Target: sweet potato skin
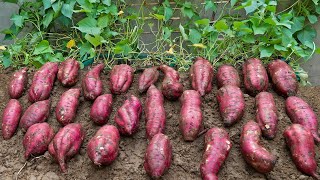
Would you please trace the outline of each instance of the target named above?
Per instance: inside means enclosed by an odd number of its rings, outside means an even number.
[[[99,95],[101,95],[103,90],[103,86],[102,82],[100,78],[100,74],[101,72],[104,68],[105,67],[104,64],[99,64],[95,66],[89,71],[88,71],[84,78],[82,80],[82,88],[85,99],[92,101],[96,99]]]
[[[126,64],[121,64],[119,65],[115,65],[111,71],[110,74],[110,89],[113,94],[119,94],[123,93],[127,91],[131,85],[133,80],[133,75],[134,71],[132,67]]]
[[[183,86],[179,81],[180,77],[178,72],[171,67],[170,67],[166,65],[162,65],[158,68],[164,73],[164,78],[162,84],[162,92],[165,97],[170,100],[175,100],[179,98],[183,92]]]
[[[24,155],[27,160],[31,155],[37,156],[43,154],[47,151],[49,143],[50,143],[54,136],[54,132],[53,128],[47,123],[46,122],[42,123],[37,123],[31,126],[27,131],[24,137],[23,141],[23,145],[25,149],[25,153]]]
[[[219,110],[225,126],[230,126],[234,124],[239,121],[242,117],[244,113],[245,105],[244,97],[242,92],[239,87],[231,85],[225,85],[219,89],[217,94],[217,98],[219,105]]]
[[[78,80],[78,72],[80,68],[80,65],[78,61],[72,58],[68,58],[70,59],[67,59],[60,64],[57,76],[58,79],[63,86],[72,86],[76,84]]]
[[[27,85],[28,81],[28,68],[23,68],[13,74],[11,78],[10,82],[8,86],[8,90],[9,96],[13,99],[17,99],[21,97],[22,96],[25,89]]]
[[[197,137],[201,127],[203,117],[201,109],[201,97],[198,91],[192,90],[185,90],[180,98],[181,107],[180,114],[180,124],[179,122],[180,130],[181,132],[185,141],[194,141]]]
[[[240,144],[241,152],[246,162],[250,165],[256,170],[261,173],[267,173],[273,170],[277,160],[276,156],[275,156],[269,152],[260,144],[261,131],[259,125],[255,122],[251,120],[244,125],[244,126],[242,130],[240,140]]]
[[[191,84],[194,90],[198,91],[201,96],[203,96],[208,93],[211,92],[212,88],[212,80],[214,75],[213,68],[210,62],[207,60],[201,57],[197,57],[195,60],[195,63],[191,66],[190,71]]]
[[[113,104],[112,95],[110,94],[104,94],[99,96],[95,99],[95,100],[91,108],[90,115],[91,120],[98,125],[103,125],[107,123],[110,115],[112,111],[112,102]]]
[[[104,125],[104,126],[100,128],[94,136],[89,140],[87,148],[87,153],[89,157],[94,164],[99,166],[102,165],[108,165],[112,163],[116,158],[118,155],[119,151],[119,147],[120,135],[118,130],[115,126],[111,125]]]
[[[15,99],[10,99],[8,103],[3,111],[2,118],[2,135],[5,140],[7,140],[11,138],[14,134],[15,133],[18,126],[19,122],[22,112],[22,107],[19,101]]]
[[[148,175],[154,178],[158,178],[160,177],[170,168],[172,159],[172,147],[169,138],[165,135],[161,133],[158,133],[153,137],[148,146],[146,150],[146,152],[144,160],[144,168]]]
[[[216,74],[218,88],[220,88],[225,85],[231,85],[235,86],[240,87],[240,83],[241,83],[239,75],[237,71],[233,66],[229,65],[223,65],[218,68],[217,75]]]
[[[138,84],[139,92],[142,93],[148,90],[148,88],[158,80],[159,76],[159,70],[158,72],[159,67],[157,66],[153,66],[155,67],[152,67],[145,69],[139,78]]]

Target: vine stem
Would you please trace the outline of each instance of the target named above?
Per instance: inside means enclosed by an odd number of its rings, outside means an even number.
[[[297,1],[287,8],[275,14],[278,15],[287,11],[292,8],[301,1],[299,0],[297,0]]]

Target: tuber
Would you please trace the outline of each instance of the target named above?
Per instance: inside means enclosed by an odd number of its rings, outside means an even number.
[[[110,115],[112,111],[112,102],[113,102],[111,94],[103,94],[105,95],[101,95],[96,98],[91,108],[90,115],[91,120],[95,123],[99,125],[103,125],[107,123]]]
[[[164,74],[164,78],[162,84],[162,92],[165,97],[170,100],[175,100],[179,98],[183,92],[183,86],[179,81],[180,77],[178,72],[171,67],[170,67],[166,65],[162,65],[161,64],[160,69]]]
[[[220,88],[225,85],[231,85],[235,86],[240,87],[240,79],[239,75],[237,71],[233,66],[227,65],[223,65],[219,67],[217,73],[217,82],[218,88]]]
[[[129,65],[125,64],[121,64],[119,65],[115,65],[111,71],[110,74],[110,89],[113,94],[120,94],[126,92],[129,88],[133,80],[133,76],[134,70]]]
[[[28,71],[27,73],[28,68],[23,68],[13,74],[11,78],[10,82],[8,86],[8,90],[9,94],[12,99],[17,99],[21,97],[22,96],[25,89],[27,85],[28,81]]]
[[[138,86],[140,94],[148,90],[148,88],[158,80],[159,74],[159,70],[158,72],[159,67],[157,66],[153,67],[152,67],[145,69],[139,78]]]
[[[22,112],[22,107],[18,100],[14,99],[10,99],[8,103],[3,111],[2,118],[2,135],[5,140],[10,139],[14,134],[15,133],[18,126],[19,122]]]
[[[212,90],[212,82],[214,74],[212,65],[211,64],[209,61],[201,57],[197,57],[195,60],[194,64],[191,66],[190,70],[190,74],[191,84],[194,90],[198,91],[201,96],[203,96],[208,93]]]
[[[78,72],[80,68],[80,65],[78,61],[72,58],[68,58],[70,59],[67,59],[60,64],[57,76],[58,80],[60,81],[63,86],[72,86],[76,84],[78,80]]]
[[[103,85],[101,80],[100,78],[100,74],[101,72],[104,68],[104,64],[98,64],[89,71],[87,73],[83,79],[82,80],[82,88],[85,99],[94,101],[98,96],[102,94],[103,89]]]

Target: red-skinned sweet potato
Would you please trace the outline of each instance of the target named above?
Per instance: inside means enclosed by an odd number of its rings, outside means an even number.
[[[133,134],[137,131],[139,127],[139,123],[142,112],[142,106],[140,100],[136,97],[132,95],[131,95],[118,110],[116,115],[115,117],[115,121],[119,130],[119,132],[123,135],[129,135],[129,136]]]
[[[164,100],[163,95],[160,90],[159,90],[153,85],[151,85],[147,91],[147,95],[145,107],[146,123],[146,135],[149,140],[151,140],[153,136],[159,133],[163,133],[165,128],[166,119],[166,115],[164,107]]]
[[[225,126],[230,126],[234,124],[239,121],[242,117],[244,113],[245,105],[244,97],[242,92],[239,87],[231,85],[225,85],[219,89],[217,94],[217,98],[219,105],[219,110]]]
[[[110,115],[112,111],[112,102],[113,102],[111,94],[103,94],[105,95],[101,95],[96,98],[91,108],[90,115],[91,120],[95,123],[99,125],[103,125],[107,123]]]
[[[162,84],[162,92],[165,97],[170,100],[175,100],[179,98],[183,92],[183,86],[179,81],[180,77],[178,72],[171,67],[170,67],[166,65],[162,65],[158,68],[164,73],[164,78]]]
[[[139,92],[142,93],[148,90],[148,88],[158,80],[159,74],[159,70],[158,72],[159,67],[157,66],[153,66],[155,67],[152,67],[145,69],[139,78],[139,80],[138,84]]]
[[[72,58],[68,58],[70,59],[67,59],[60,64],[57,76],[58,79],[63,86],[72,86],[76,84],[78,80],[78,72],[80,68],[80,65],[78,61]]]
[[[111,71],[110,74],[110,89],[113,94],[119,94],[123,93],[127,91],[131,85],[133,80],[133,75],[134,71],[131,66],[130,66],[126,64],[122,64],[118,65],[115,65]]]
[[[102,94],[103,89],[103,85],[101,80],[100,78],[100,74],[101,72],[104,68],[104,64],[98,64],[89,71],[87,73],[83,79],[82,80],[82,88],[84,97],[88,100],[92,100],[91,101],[95,100],[98,96]]]
[[[47,151],[49,143],[50,143],[54,136],[54,131],[53,129],[48,123],[44,122],[45,123],[37,123],[32,125],[27,131],[24,137],[23,141],[23,145],[25,149],[25,153],[24,155],[27,160],[31,155],[36,156],[44,154]]]
[[[240,79],[239,75],[237,71],[233,66],[227,65],[223,65],[218,68],[216,79],[217,77],[217,82],[218,88],[220,88],[225,85],[231,85],[235,86],[240,87]]]
[[[243,126],[240,139],[240,144],[241,152],[246,162],[256,170],[261,173],[267,173],[273,170],[277,160],[277,157],[272,154],[260,144],[261,131],[259,125],[255,122],[251,120],[250,120]]]
[[[172,159],[172,147],[169,138],[165,135],[161,133],[157,133],[151,140],[146,150],[146,152],[144,160],[144,168],[148,175],[154,178],[158,178],[160,177],[170,168]]]
[[[288,96],[292,96],[296,95],[298,88],[298,84],[296,76],[292,68],[285,62],[281,60],[275,60],[269,63],[267,68],[275,89],[277,93],[281,95],[286,97]]]
[[[102,165],[108,165],[112,163],[117,157],[119,152],[119,147],[120,135],[118,130],[115,126],[111,125],[104,125],[104,126],[100,128],[97,132],[89,141],[87,147],[87,153],[89,157],[94,164],[99,166]]]
[[[58,69],[58,63],[52,62],[48,62],[45,64],[34,74],[31,86],[29,89],[28,94],[28,98],[30,102],[33,102],[45,100],[49,98],[51,91],[53,88],[54,83]]]
[[[27,85],[28,81],[28,68],[23,68],[13,74],[11,78],[10,82],[8,86],[8,90],[9,94],[12,99],[17,99],[21,97]]]
[[[191,84],[194,90],[198,91],[201,96],[203,96],[208,93],[211,92],[212,88],[212,82],[214,74],[212,65],[211,64],[209,61],[201,57],[197,57],[195,60],[194,64],[191,66],[190,71]]]
[[[19,122],[22,112],[22,107],[18,100],[14,99],[10,99],[10,100],[3,111],[2,118],[2,135],[5,140],[10,139],[14,134],[15,133],[18,126]]]

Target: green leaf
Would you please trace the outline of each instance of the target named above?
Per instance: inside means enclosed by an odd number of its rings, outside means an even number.
[[[52,9],[55,10],[53,11],[57,13],[60,12],[61,8],[62,8],[63,2],[59,0],[60,1],[58,1],[53,4],[52,5]]]
[[[110,19],[109,15],[103,15],[99,17],[97,23],[98,27],[103,28],[107,27],[109,25]]]
[[[173,15],[173,11],[171,7],[165,7],[164,10],[164,15],[165,19],[164,17],[165,21],[168,21],[172,16]]]
[[[120,54],[127,55],[132,51],[132,49],[129,44],[129,41],[127,40],[123,40],[119,42],[118,42],[115,47],[114,49],[114,53],[116,54]]]
[[[101,28],[99,27],[97,27],[97,22],[98,24],[97,20],[91,17],[87,17],[78,22],[78,27],[74,27],[83,33],[85,33],[93,35],[99,35],[101,32]]]
[[[233,7],[238,1],[239,0],[231,0],[231,7]]]
[[[49,9],[52,5],[51,0],[42,0],[44,8],[44,10]]]
[[[51,8],[45,15],[42,23],[45,29],[46,28],[49,26],[53,19],[54,15],[54,12]]]
[[[185,29],[184,28],[180,23],[179,28],[179,29],[184,40],[188,40],[188,36],[185,32]]]
[[[282,45],[285,47],[289,47],[293,45],[295,40],[294,39],[292,36],[294,34],[289,30],[291,29],[283,28],[281,31],[281,36],[280,36],[282,40]]]
[[[202,19],[195,21],[196,26],[202,25],[206,27],[209,26],[210,20],[208,19]]]
[[[315,8],[317,14],[320,14],[320,4],[318,4]]]
[[[201,39],[201,34],[198,30],[194,29],[190,29],[189,34],[189,40],[194,44],[199,43]]]
[[[274,47],[272,46],[263,46],[262,44],[259,48],[260,52],[260,58],[269,57],[272,55],[274,51]]]
[[[85,39],[91,43],[94,47],[96,47],[100,45],[104,42],[105,42],[104,38],[99,35],[92,36],[88,34],[86,34],[85,37]]]
[[[3,2],[13,3],[17,4],[18,2],[18,0],[3,0]]]
[[[217,8],[217,7],[213,1],[211,0],[206,0],[205,3],[205,11],[212,10],[210,11],[216,12]]]
[[[309,42],[313,42],[315,37],[316,37],[316,33],[315,29],[314,29],[310,26],[308,26],[302,30],[298,32],[297,36],[299,41],[303,44],[306,45],[311,43]]]
[[[80,46],[80,57],[83,57],[87,54],[91,55],[87,58],[91,58],[93,57],[95,53],[94,48],[92,48],[91,44],[88,42],[85,43]]]
[[[217,21],[214,26],[219,32],[221,32],[227,30],[229,28],[227,24],[225,19],[223,19],[218,21]]]
[[[111,4],[111,0],[102,0],[102,3],[108,6],[112,5]]]
[[[280,17],[280,21],[275,24],[277,25],[281,25],[287,27],[289,29],[291,29],[291,25],[293,24],[291,20],[292,16],[292,13],[285,13],[287,14],[282,14]]]
[[[3,52],[2,65],[6,68],[7,68],[12,64],[11,57],[9,52]]]
[[[68,19],[72,19],[73,9],[73,7],[69,4],[63,4],[61,11],[61,12],[64,16],[70,18]]]
[[[192,9],[188,7],[184,6],[183,7],[181,11],[184,17],[185,16],[186,16],[190,19],[193,17],[194,13]]]
[[[37,44],[34,50],[33,55],[36,55],[48,53],[53,53],[53,51],[49,44],[50,43],[46,40],[42,40],[39,44]]]
[[[320,54],[320,48],[316,48],[315,53]]]
[[[250,0],[244,3],[241,4],[243,5],[246,12],[246,14],[252,13],[253,12],[258,9],[261,4],[260,1],[254,0]]]
[[[318,5],[319,0],[312,0],[316,6],[317,5]]]
[[[318,20],[317,16],[313,15],[308,15],[308,17],[307,15],[308,19],[311,24],[315,24]]]
[[[89,12],[93,11],[93,4],[91,3],[87,0],[76,0],[80,6],[81,10],[85,12]]]
[[[255,39],[254,35],[250,34],[246,35],[241,38],[245,43],[255,43]]]
[[[159,21],[163,21],[165,18],[165,16],[160,14],[153,14],[153,17]]]
[[[254,35],[265,34],[265,32],[269,29],[269,25],[265,24],[261,24],[263,25],[255,26],[253,24],[252,28],[253,28]]]
[[[168,39],[171,35],[172,31],[172,29],[171,31],[168,27],[164,27],[163,30],[163,36],[164,40]]]
[[[25,16],[14,14],[11,19],[16,26],[18,27],[22,27],[24,23],[25,19],[27,19],[27,16]]]
[[[266,23],[271,25],[275,25],[279,22],[273,17],[268,17],[270,18],[267,18],[263,21]]]
[[[280,45],[276,44],[275,43],[274,48],[275,50],[282,51],[286,51],[288,50],[284,47]]]
[[[305,21],[305,17],[304,16],[301,16],[297,17],[293,17],[292,23],[293,21],[293,23],[291,27],[291,32],[294,33],[303,29]]]

